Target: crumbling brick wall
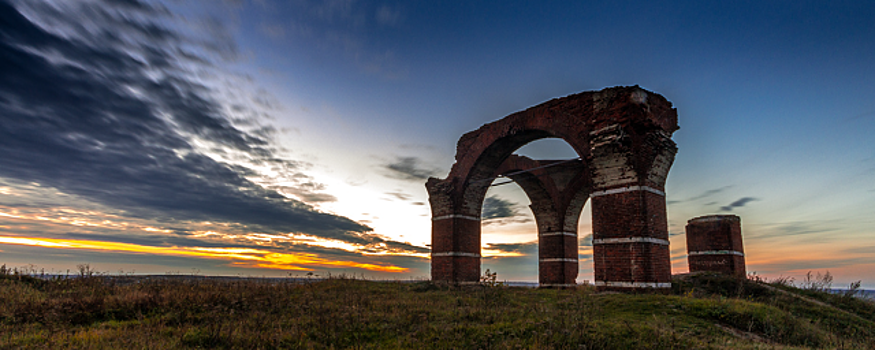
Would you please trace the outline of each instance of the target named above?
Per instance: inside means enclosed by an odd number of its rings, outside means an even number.
[[[520,184],[532,200],[532,209],[538,223],[541,284],[547,285],[572,285],[577,275],[577,222],[584,203],[592,197],[595,283],[600,289],[670,288],[670,269],[664,187],[665,180],[677,149],[670,137],[678,128],[676,110],[661,96],[634,86],[609,88],[599,91],[585,92],[549,101],[483,126],[462,136],[457,145],[456,161],[446,179],[430,178],[426,184],[432,211],[432,279],[455,282],[475,282],[480,276],[480,216],[485,193],[495,176],[515,170],[517,174],[510,177]],[[542,138],[561,138],[581,156],[577,163],[518,173],[523,163],[536,167],[551,162],[511,156],[514,151],[527,143]]]

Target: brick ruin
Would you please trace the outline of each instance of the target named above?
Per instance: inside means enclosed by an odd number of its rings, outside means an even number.
[[[746,276],[746,271],[740,219],[737,215],[710,215],[690,219],[686,227],[686,233],[689,269],[691,273],[702,272],[715,272]]]
[[[457,145],[456,161],[446,179],[430,178],[426,185],[432,212],[432,280],[457,283],[476,282],[480,278],[481,242],[481,211],[486,191],[497,176],[504,175],[518,183],[529,197],[537,225],[539,250],[539,281],[542,286],[574,286],[578,271],[578,220],[586,201],[592,199],[593,251],[595,285],[601,289],[630,290],[645,288],[670,288],[671,278],[664,184],[677,149],[670,136],[678,129],[676,109],[664,97],[634,86],[609,88],[554,99],[487,124],[462,136]],[[543,138],[559,138],[568,143],[581,158],[572,161],[536,160],[511,154],[525,144]]]

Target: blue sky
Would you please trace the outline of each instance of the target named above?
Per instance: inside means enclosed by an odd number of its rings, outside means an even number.
[[[282,275],[312,272],[362,274],[379,278],[420,278],[428,276],[430,217],[424,183],[427,176],[447,176],[459,136],[481,125],[555,97],[620,85],[638,85],[667,97],[678,110],[680,129],[673,135],[679,151],[666,185],[674,272],[686,272],[684,224],[695,216],[730,212],[741,216],[749,271],[769,278],[829,270],[841,285],[861,279],[864,286],[875,287],[875,94],[875,25],[875,5],[868,2],[742,1],[719,3],[691,1],[534,2],[246,1],[2,1],[0,104],[0,264],[37,266],[60,271],[87,262],[102,270],[150,273],[197,270],[207,274]],[[511,184],[489,190],[497,217],[483,221],[485,266],[511,280],[537,280],[536,234],[526,197],[519,188]],[[576,155],[561,141],[542,139],[517,151],[536,158],[570,158]],[[581,280],[591,280],[588,207],[581,220]]]

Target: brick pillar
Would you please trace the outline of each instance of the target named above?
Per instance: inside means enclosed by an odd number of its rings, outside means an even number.
[[[452,282],[478,282],[480,276],[481,224],[479,215],[470,213],[471,209],[465,211],[459,200],[451,180],[440,180],[432,178],[426,183],[432,212],[432,280]]]
[[[569,287],[575,285],[578,272],[578,253],[577,228],[564,227],[562,224],[564,220],[552,205],[548,208],[542,208],[532,203],[531,208],[536,218],[538,229],[539,263],[539,282],[541,287]]]
[[[707,271],[746,276],[746,271],[740,221],[739,217],[735,215],[712,215],[699,217],[689,220],[686,229],[686,233],[688,256],[688,263],[690,272],[702,272]]]
[[[508,176],[516,182],[526,193],[531,202],[530,207],[535,218],[538,232],[539,262],[539,282],[541,287],[568,287],[575,286],[579,269],[578,254],[577,225],[582,208],[588,198],[589,189],[588,173],[582,161],[533,160],[523,156],[513,155],[506,160],[499,169],[498,173],[510,172]],[[524,172],[519,170],[532,169]]]
[[[593,245],[595,284],[601,290],[626,290],[646,288],[666,289],[671,287],[671,271],[664,187],[665,180],[676,151],[674,144],[667,136],[658,132],[642,135],[628,135],[620,125],[613,125],[592,133],[592,157],[593,191],[590,195],[592,203]]]
[[[570,287],[575,286],[579,268],[578,259],[578,251],[577,232],[576,229],[567,231],[539,231],[539,282],[541,287]]]

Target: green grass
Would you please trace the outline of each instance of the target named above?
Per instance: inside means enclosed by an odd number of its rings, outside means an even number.
[[[208,279],[169,279],[120,285],[103,276],[48,281],[10,274],[0,276],[0,348],[88,349],[93,348],[252,348],[399,349],[424,348],[447,349],[687,349],[817,349],[822,348],[875,349],[875,304],[857,299],[841,299],[781,285],[785,292],[754,281],[714,275],[695,276],[676,281],[670,295],[599,293],[589,287],[562,290],[474,286],[454,287],[423,282],[394,283],[338,278],[304,284],[258,280],[217,281]],[[812,303],[796,297],[799,293],[823,303]]]

